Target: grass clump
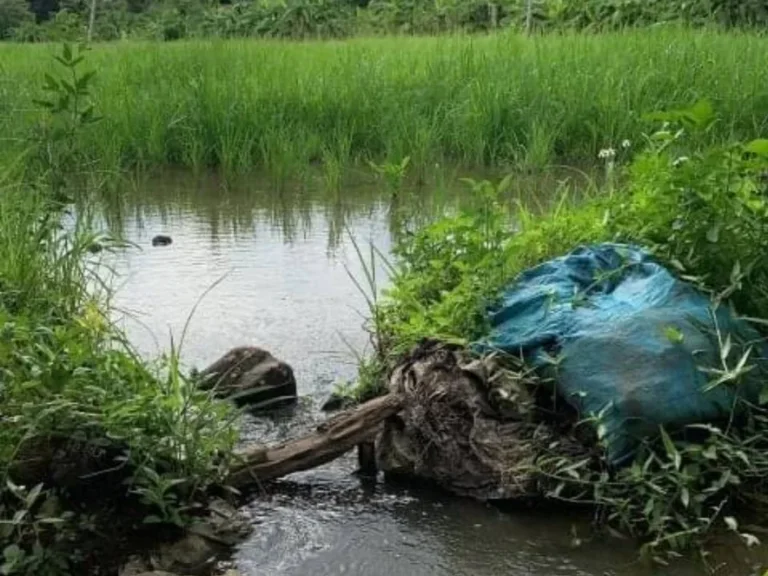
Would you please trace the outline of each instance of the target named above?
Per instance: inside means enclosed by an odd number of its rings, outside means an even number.
[[[189,507],[210,484],[220,479],[236,438],[231,409],[194,388],[180,374],[176,356],[153,368],[140,359],[108,319],[108,302],[86,289],[94,272],[86,263],[95,237],[79,223],[66,232],[59,226],[60,206],[52,204],[47,194],[20,186],[0,190],[0,359],[3,367],[0,376],[0,480],[0,531],[6,544],[3,574],[67,574],[77,571],[78,561],[93,562],[85,542],[106,546],[90,528],[87,515],[79,514],[77,487],[87,487],[95,493],[133,501],[136,510],[144,510],[144,521],[183,526],[194,514]]]
[[[109,319],[109,288],[99,279],[93,246],[109,249],[117,245],[108,237],[92,233],[86,198],[72,193],[70,177],[59,170],[63,145],[75,143],[92,118],[89,108],[78,108],[88,83],[76,70],[69,85],[45,80],[53,99],[46,107],[45,125],[52,128],[45,138],[32,138],[30,155],[49,160],[46,171],[24,181],[9,172],[0,185],[0,469],[0,534],[3,544],[0,572],[5,575],[62,575],[81,572],[88,566],[118,560],[116,524],[129,532],[132,522],[185,526],[195,514],[194,505],[209,486],[222,478],[237,436],[231,407],[196,389],[180,372],[177,350],[155,365],[140,359]],[[57,58],[67,71],[80,56],[67,46]],[[123,526],[114,506],[121,507],[127,526]]]
[[[663,126],[645,138],[646,144],[624,168],[613,165],[614,154],[601,154],[620,182],[615,188],[574,204],[565,199],[548,214],[537,218],[519,206],[507,206],[501,200],[506,181],[496,187],[487,182],[472,184],[481,208],[442,219],[405,238],[396,249],[392,285],[375,307],[385,359],[391,364],[426,338],[468,344],[488,334],[487,312],[497,301],[502,289],[527,268],[565,253],[582,244],[617,241],[642,245],[653,251],[660,260],[711,295],[716,304],[730,303],[763,326],[768,315],[766,253],[766,227],[768,223],[768,140],[705,146],[697,135],[710,130],[720,121],[707,101],[690,108],[651,116]],[[658,437],[646,440],[632,465],[613,470],[601,456],[575,459],[544,453],[535,465],[548,498],[596,505],[600,521],[643,540],[645,552],[662,562],[699,543],[719,527],[726,528],[748,545],[756,544],[757,537],[739,526],[739,503],[758,508],[767,495],[765,451],[768,446],[768,409],[740,398],[729,423],[704,422],[678,430],[660,430]],[[753,367],[746,356],[737,366],[730,366],[729,343],[721,338],[724,369],[717,385],[732,385]],[[768,400],[768,382],[760,400]],[[579,424],[592,422],[587,414]]]
[[[473,183],[473,197],[480,199],[481,208],[446,218],[416,232],[394,249],[397,265],[392,287],[379,312],[385,323],[384,335],[399,353],[422,337],[435,337],[466,342],[484,333],[487,307],[493,305],[501,288],[519,273],[544,260],[567,252],[579,244],[615,241],[635,243],[648,247],[662,260],[721,299],[729,298],[741,311],[757,318],[768,318],[768,307],[764,287],[768,285],[764,260],[768,219],[765,170],[768,166],[768,141],[761,139],[740,143],[700,147],[698,134],[709,131],[717,120],[710,104],[704,100],[692,109],[649,116],[664,121],[664,126],[648,137],[648,143],[616,177],[623,183],[614,192],[593,191],[586,200],[574,203],[565,194],[550,213],[538,217],[520,205],[504,205],[500,199],[509,179],[495,187],[489,182]],[[604,161],[614,166],[612,155]]]
[[[654,110],[676,108],[704,96],[718,106],[721,121],[702,137],[707,143],[756,138],[764,130],[768,116],[766,44],[759,36],[745,33],[662,29],[594,35],[569,34],[527,37],[512,33],[475,37],[357,39],[330,43],[259,41],[192,41],[169,44],[129,42],[93,46],[88,62],[100,75],[90,94],[102,120],[78,140],[77,148],[83,157],[98,160],[93,169],[108,170],[129,166],[219,166],[231,171],[257,167],[287,178],[312,163],[324,163],[332,180],[337,170],[357,164],[398,167],[409,157],[408,172],[419,173],[437,164],[540,167],[553,163],[591,166],[600,150],[625,138],[639,142],[644,128],[641,115]],[[0,155],[14,155],[36,119],[28,103],[39,94],[37,79],[50,70],[51,45],[1,45],[0,51],[4,82],[0,84]],[[387,170],[385,177],[396,185],[400,172]]]

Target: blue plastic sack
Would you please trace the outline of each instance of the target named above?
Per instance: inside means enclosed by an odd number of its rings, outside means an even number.
[[[726,306],[713,307],[709,298],[691,285],[678,279],[641,249],[616,243],[584,247],[526,271],[506,290],[499,308],[491,312],[491,333],[476,345],[482,351],[497,349],[521,356],[554,377],[559,394],[584,416],[598,416],[609,460],[619,465],[632,456],[640,440],[658,433],[660,425],[674,427],[723,419],[731,413],[737,394],[756,402],[764,379],[764,359],[768,357],[768,348],[752,326],[734,316]],[[753,347],[747,364],[757,366],[736,384],[723,384],[705,392],[714,377],[701,368],[721,368],[720,350],[727,333],[732,339],[731,367],[749,346]]]

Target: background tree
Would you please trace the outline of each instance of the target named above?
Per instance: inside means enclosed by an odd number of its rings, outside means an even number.
[[[30,11],[26,0],[0,0],[0,39],[6,39],[11,37],[13,30],[24,24],[33,21],[33,15]]]

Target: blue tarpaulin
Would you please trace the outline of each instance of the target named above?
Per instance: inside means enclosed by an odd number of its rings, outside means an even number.
[[[500,306],[491,312],[491,333],[476,345],[481,350],[499,349],[520,356],[554,378],[559,394],[585,417],[597,416],[610,461],[619,465],[632,456],[640,440],[658,433],[660,425],[675,427],[701,422],[712,422],[727,417],[734,407],[737,395],[756,402],[764,379],[764,359],[768,357],[768,349],[754,328],[723,305],[714,307],[708,296],[676,277],[640,248],[615,243],[583,247],[526,271],[505,290]],[[720,353],[728,333],[733,346],[727,362],[732,368],[747,349],[752,347],[747,364],[756,367],[743,378],[711,387],[718,375],[705,370],[723,368]]]

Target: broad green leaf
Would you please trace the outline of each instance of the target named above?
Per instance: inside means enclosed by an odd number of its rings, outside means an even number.
[[[61,84],[62,88],[72,95],[75,95],[76,91],[74,85],[67,81],[63,80],[62,79]]]
[[[752,534],[748,533],[741,533],[740,535],[744,542],[747,547],[750,548],[759,545],[761,541],[757,537]]]
[[[33,99],[32,102],[37,105],[44,108],[52,109],[56,107],[55,103],[50,101],[35,99]]]
[[[711,102],[707,99],[702,99],[685,112],[686,117],[690,119],[697,127],[705,127],[712,123],[715,117],[714,109]]]
[[[8,561],[14,561],[22,557],[23,557],[24,553],[19,546],[15,544],[10,545],[5,547],[3,553],[4,558]]]
[[[668,456],[674,463],[676,469],[679,470],[681,465],[681,456],[679,452],[663,426],[660,426],[660,434],[666,451]]]
[[[503,179],[499,184],[497,188],[498,193],[504,193],[509,190],[512,180],[514,175],[511,173],[506,176]]]
[[[761,156],[765,156],[768,157],[768,139],[755,139],[748,143],[744,147],[745,151],[751,153]]]
[[[78,92],[81,92],[87,88],[92,78],[95,76],[96,72],[94,71],[89,71],[85,73],[80,77],[76,80],[75,86]]]
[[[58,90],[59,86],[59,81],[49,74],[46,73],[44,77],[45,79],[45,84],[44,89],[48,91],[54,91]]]
[[[30,508],[34,505],[41,493],[43,488],[43,484],[41,483],[35,486],[29,493],[26,497],[26,505]]]

